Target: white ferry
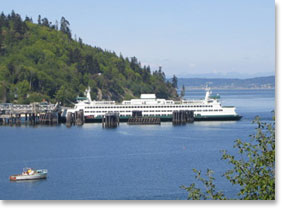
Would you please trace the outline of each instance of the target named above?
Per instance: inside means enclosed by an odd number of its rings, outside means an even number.
[[[194,112],[194,117],[195,121],[206,120],[240,120],[241,116],[236,113],[234,106],[222,106],[219,100],[219,97],[211,96],[211,91],[208,87],[206,90],[205,98],[200,100],[184,100],[176,101],[157,98],[155,94],[141,94],[140,99],[134,99],[122,101],[122,103],[117,103],[114,101],[92,101],[90,93],[90,88],[88,88],[85,93],[86,97],[78,97],[75,105],[73,109],[68,109],[67,112],[73,112],[82,110],[86,121],[101,121],[103,116],[107,113],[118,113],[121,121],[126,121],[132,116],[133,112],[141,111],[143,117],[159,117],[163,121],[167,121],[172,119],[172,114],[174,111],[187,110]]]

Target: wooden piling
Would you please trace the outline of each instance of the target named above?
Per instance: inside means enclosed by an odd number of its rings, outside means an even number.
[[[117,113],[106,113],[102,118],[102,127],[105,128],[116,128],[119,124],[119,114]]]
[[[190,123],[194,122],[194,113],[193,111],[185,110],[181,110],[179,111],[173,111],[172,118],[172,120],[173,124],[178,125],[187,124],[185,123]]]

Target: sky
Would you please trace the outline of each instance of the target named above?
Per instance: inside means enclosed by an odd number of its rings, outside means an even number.
[[[181,77],[214,77],[241,78],[271,75],[275,74],[275,0],[143,0],[85,0],[77,1],[73,0],[65,1],[51,0],[47,1],[29,0],[0,0],[0,10],[7,14],[13,10],[23,17],[30,16],[36,23],[39,13],[42,17],[46,17],[53,23],[63,16],[69,21],[73,36],[82,38],[84,43],[121,54],[125,57],[136,57],[144,65],[150,65],[152,70],[156,70],[160,65],[168,78],[174,75]]]

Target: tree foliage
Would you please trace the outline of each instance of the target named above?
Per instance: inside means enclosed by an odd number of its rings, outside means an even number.
[[[239,157],[236,157],[230,154],[226,151],[223,151],[222,159],[228,162],[232,167],[222,175],[231,183],[240,187],[240,191],[237,195],[239,199],[248,200],[275,200],[275,120],[271,123],[261,122],[258,116],[253,122],[257,124],[256,134],[250,136],[250,140],[244,142],[239,139],[235,141],[234,148],[238,149]],[[217,200],[234,199],[232,198],[227,198],[222,191],[217,191],[214,181],[215,179],[212,175],[213,171],[208,169],[207,171],[206,178],[203,178],[200,171],[193,169],[194,173],[196,173],[196,179],[200,181],[206,189],[204,190],[198,188],[194,183],[187,187],[183,185],[181,188],[185,189],[188,193],[188,199],[198,200],[201,199],[213,199]]]
[[[176,76],[174,75],[173,74],[172,82],[172,86],[175,88],[177,88],[178,82],[178,80]]]
[[[181,91],[180,96],[182,99],[185,95],[185,87],[183,83]]]
[[[19,15],[12,11],[12,13],[7,15],[1,12],[0,19],[0,102],[25,103],[34,102],[31,100],[49,100],[52,102],[59,100],[65,104],[69,104],[74,101],[77,95],[82,95],[85,89],[90,86],[92,90],[92,96],[96,99],[120,101],[124,99],[138,97],[142,93],[155,93],[158,97],[173,98],[177,97],[176,90],[166,81],[164,73],[160,69],[151,73],[150,66],[142,66],[136,57],[128,58],[124,58],[122,55],[118,56],[113,52],[102,49],[98,47],[93,47],[83,43],[82,38],[73,41],[69,21],[62,17],[60,23],[53,24],[46,18],[42,18],[39,14],[37,24],[33,23],[31,18],[26,17],[23,21]]]

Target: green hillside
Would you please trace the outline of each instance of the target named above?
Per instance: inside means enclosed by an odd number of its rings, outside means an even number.
[[[36,24],[27,16],[24,21],[20,16],[12,11],[10,15],[0,14],[0,102],[27,103],[45,100],[53,102],[59,101],[65,104],[69,104],[79,95],[83,95],[85,89],[90,86],[92,90],[92,95],[93,99],[101,100],[114,100],[119,101],[130,98],[137,97],[142,93],[156,93],[158,97],[169,98],[177,98],[176,90],[172,84],[166,81],[165,76],[161,69],[151,72],[150,66],[141,66],[140,62],[134,57],[130,58],[125,58],[121,55],[119,56],[112,52],[104,50],[98,47],[93,47],[83,43],[81,39],[76,40],[72,39],[71,31],[69,27],[69,22],[64,18],[57,24],[53,24],[46,18],[39,17]]]

